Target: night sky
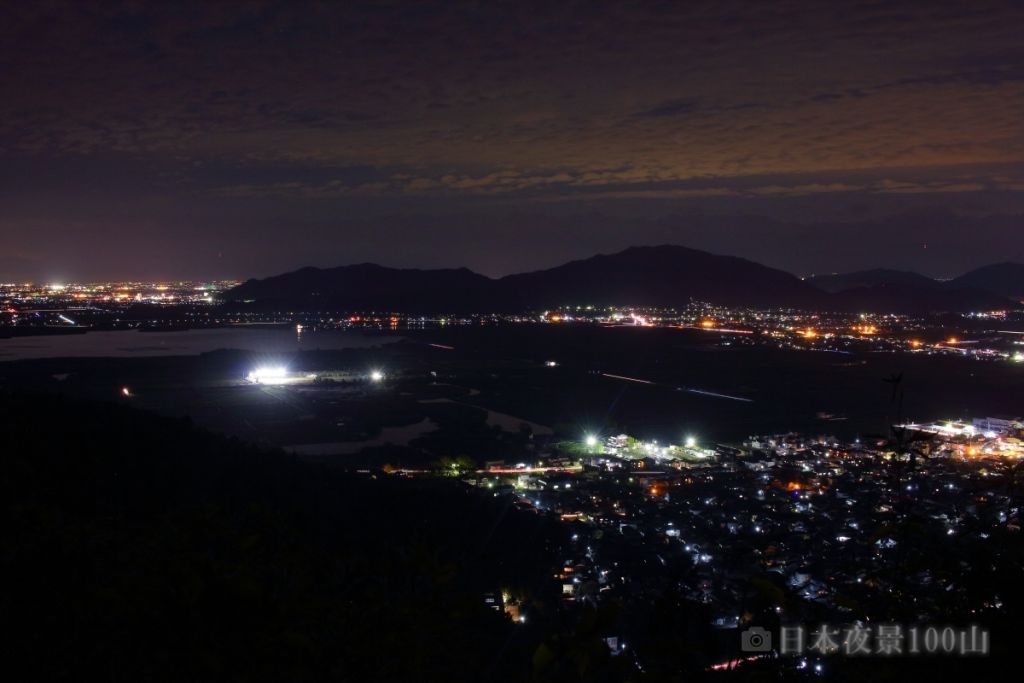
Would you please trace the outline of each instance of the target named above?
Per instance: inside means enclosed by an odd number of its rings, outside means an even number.
[[[491,276],[532,269],[637,244],[673,243],[744,256],[803,275],[886,265],[947,277],[989,262],[1024,259],[1024,10],[1022,2],[548,2],[467,3],[139,2],[3,2],[0,6],[0,279],[198,278],[263,276],[307,265],[329,266],[366,261],[409,267],[467,266]]]

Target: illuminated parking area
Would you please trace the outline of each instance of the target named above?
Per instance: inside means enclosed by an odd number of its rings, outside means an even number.
[[[1024,439],[1020,438],[1024,421],[1021,417],[992,416],[981,418],[974,418],[971,423],[960,421],[942,421],[920,424],[912,422],[905,423],[898,426],[909,431],[928,435],[948,454],[966,458],[993,456],[1017,459],[1024,457]]]

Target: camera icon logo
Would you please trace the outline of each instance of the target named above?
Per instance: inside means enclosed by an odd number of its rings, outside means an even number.
[[[772,645],[772,636],[770,632],[761,627],[752,627],[741,632],[741,649],[743,652],[760,653],[765,653],[771,651]]]

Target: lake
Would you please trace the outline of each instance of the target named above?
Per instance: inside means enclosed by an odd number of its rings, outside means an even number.
[[[293,328],[225,327],[221,328],[174,331],[101,331],[82,334],[56,335],[0,339],[0,361],[22,360],[39,358],[188,356],[224,349],[230,349],[264,353],[279,353],[306,350],[336,350],[352,348],[367,348],[397,341],[399,337],[384,337],[356,331],[341,331],[331,330],[298,332]]]

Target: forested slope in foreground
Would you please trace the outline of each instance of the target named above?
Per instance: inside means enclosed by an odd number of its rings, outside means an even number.
[[[4,517],[2,614],[9,627],[4,664],[33,674],[32,680],[526,680],[541,626],[518,625],[484,605],[484,593],[509,588],[543,613],[558,538],[555,523],[511,509],[509,501],[470,490],[456,482],[344,475],[200,431],[186,421],[161,418],[125,407],[50,397],[0,394]]]

